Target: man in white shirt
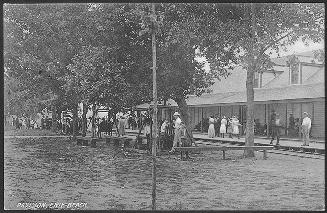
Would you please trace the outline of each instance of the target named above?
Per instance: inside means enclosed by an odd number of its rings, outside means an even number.
[[[161,126],[161,134],[164,134],[166,130],[168,124],[168,120],[166,119],[165,119]]]
[[[166,136],[166,132],[168,125],[168,121],[169,120],[165,119],[161,126],[160,133],[160,139],[159,148],[162,149],[163,149],[163,145],[166,141],[167,140]]]
[[[181,144],[182,128],[182,120],[180,118],[180,114],[177,112],[175,112],[174,115],[173,115],[175,119],[174,126],[175,129],[174,134],[173,146],[170,152],[174,152],[175,149],[173,148],[177,147],[177,144]]]
[[[304,117],[302,122],[302,126],[303,140],[303,145],[301,146],[309,146],[309,134],[311,127],[311,120],[308,116],[308,113],[306,112],[303,113]]]

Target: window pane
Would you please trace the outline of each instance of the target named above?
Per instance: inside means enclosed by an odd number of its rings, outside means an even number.
[[[298,64],[295,64],[291,66],[291,84],[297,84],[299,81],[298,82],[299,78],[299,68]]]

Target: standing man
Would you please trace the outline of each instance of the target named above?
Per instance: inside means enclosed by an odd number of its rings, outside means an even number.
[[[308,116],[308,113],[306,112],[303,113],[304,117],[302,123],[302,128],[303,138],[303,142],[304,142],[302,146],[309,146],[309,134],[311,127],[311,120]]]
[[[276,136],[277,140],[276,146],[277,145],[279,145],[280,136],[281,128],[282,127],[280,119],[279,114],[276,114],[275,117],[274,124],[272,124],[272,138],[270,144],[273,144],[273,140],[274,140]]]
[[[275,124],[276,117],[276,113],[273,109],[272,112],[270,119],[270,121],[269,125],[270,123],[269,128],[269,136],[272,136],[273,135],[273,131]]]
[[[180,114],[177,112],[176,111],[173,115],[175,120],[174,125],[175,130],[174,133],[173,147],[172,148],[170,151],[172,153],[176,150],[173,148],[177,147],[178,144],[181,144],[182,128],[182,120],[180,118]]]

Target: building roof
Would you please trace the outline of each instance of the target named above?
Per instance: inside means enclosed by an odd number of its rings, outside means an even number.
[[[233,70],[229,70],[230,74],[226,79],[222,78],[220,81],[216,80],[214,84],[210,88],[213,94],[218,93],[226,92],[230,92],[245,91],[246,89],[246,75],[247,77],[246,71],[240,66],[236,66]],[[276,64],[272,67],[276,71],[276,77],[271,77],[273,78],[261,87],[263,88],[268,88],[288,86],[289,84],[289,72],[288,74],[289,67],[286,66],[288,61],[290,56],[282,56],[284,57],[274,58],[270,59]],[[310,63],[312,58],[314,54],[313,51],[307,51],[309,52],[297,53],[295,54],[301,62]],[[310,72],[314,74],[322,67],[310,66],[303,66],[303,69],[310,69]],[[324,78],[320,78],[320,81],[318,77],[315,81],[320,82],[324,82]],[[303,79],[302,82],[307,85],[306,80],[312,76],[308,76],[307,79]]]
[[[246,70],[241,67],[242,66],[238,66],[233,69],[234,70],[229,70],[230,74],[227,78],[223,78],[219,81],[220,80],[216,80],[214,84],[209,88],[212,89],[213,93],[229,92],[242,91],[246,89]]]
[[[310,84],[310,82],[315,83],[320,83],[324,82],[324,78],[319,78],[315,77],[311,81],[307,81],[314,76],[324,76],[324,67],[312,66],[302,66],[302,71],[304,72],[309,71],[313,74],[311,75],[305,79],[302,79],[302,84]],[[284,72],[282,73],[263,86],[262,88],[271,88],[288,86],[289,84],[289,72]]]
[[[310,84],[319,83],[323,81],[324,81],[325,77],[325,69],[326,68],[322,67],[318,69],[317,70],[312,76],[311,76],[302,83],[305,84]]]
[[[170,99],[166,101],[166,105],[162,105],[164,104],[161,102],[158,103],[158,108],[172,107],[177,106],[177,103],[171,99]],[[144,103],[137,106],[137,109],[148,109],[154,105],[153,101],[150,103]]]
[[[286,66],[287,56],[283,57],[272,59],[276,64],[280,65],[276,71],[282,71],[277,73],[275,77],[267,83],[261,88],[254,88],[254,101],[259,102],[281,100],[308,99],[311,98],[325,98],[325,93],[324,76],[325,70],[324,66],[310,66],[306,65],[302,67],[302,71],[313,74],[307,76],[306,79],[302,79],[302,85],[289,85],[289,76],[288,67],[283,67],[284,62]],[[210,88],[214,91],[210,94],[204,94],[200,97],[194,96],[189,96],[187,100],[186,99],[188,106],[198,106],[228,104],[238,103],[242,104],[246,103],[246,71],[241,66],[237,66],[232,70],[230,70],[231,74],[225,79],[217,80]],[[300,60],[305,62],[307,61],[301,59],[312,55],[308,52],[296,54],[301,55]],[[172,100],[168,100],[168,106],[175,107],[178,105]],[[136,108],[148,108],[150,104],[142,104]],[[313,55],[312,51],[309,52]]]
[[[262,88],[254,89],[254,101],[257,102],[269,101],[282,100],[303,99],[310,98],[318,98],[325,97],[324,88],[324,83],[318,83],[320,84],[300,85],[293,85],[285,87],[273,88]],[[243,92],[238,92],[220,93],[203,95],[199,97],[192,96],[187,99],[187,104],[190,106],[207,105],[218,104],[246,103],[246,91],[241,91]]]
[[[319,84],[299,85],[293,85],[285,87],[273,88],[262,88],[254,89],[254,102],[262,102],[284,100],[307,99],[317,98],[321,98],[325,97],[325,88],[324,83],[317,83]],[[203,95],[199,97],[195,96],[190,96],[186,101],[188,106],[199,106],[228,104],[228,105],[237,103],[242,104],[246,104],[246,91],[242,91],[240,92],[233,92],[223,93],[209,94]],[[146,109],[151,105],[147,104],[143,104],[136,107],[139,109]],[[169,100],[169,106],[173,107],[177,107],[177,103],[173,100]]]

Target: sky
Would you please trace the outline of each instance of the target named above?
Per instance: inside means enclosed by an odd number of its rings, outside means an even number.
[[[324,41],[319,42],[321,43],[315,43],[311,42],[310,41],[308,46],[306,46],[302,40],[298,40],[295,44],[288,47],[288,51],[280,51],[280,55],[281,57],[283,56],[290,55],[294,53],[298,53],[322,49],[324,48]],[[204,67],[205,70],[210,70],[209,63],[206,63]],[[277,53],[272,52],[271,58],[275,58],[278,57]],[[196,59],[201,62],[206,60],[205,57],[200,57]]]
[[[284,56],[293,54],[294,53],[299,53],[303,52],[316,50],[325,48],[324,47],[324,41],[323,41],[319,43],[312,43],[314,42],[309,43],[309,46],[307,46],[300,40],[299,40],[293,45],[289,46],[288,51],[286,52],[282,51],[280,54],[280,56]],[[277,57],[277,54],[273,54],[272,57],[272,58]]]

